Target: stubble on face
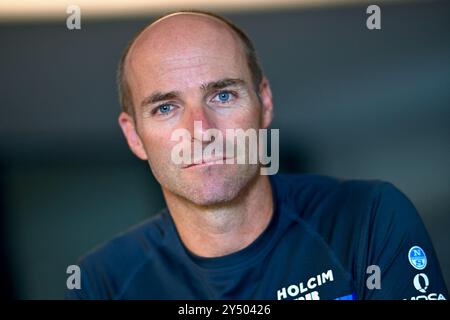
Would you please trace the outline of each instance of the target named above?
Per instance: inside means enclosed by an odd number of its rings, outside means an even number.
[[[211,206],[224,204],[234,200],[249,187],[258,174],[261,167],[257,164],[218,164],[185,168],[179,165],[175,165],[171,159],[171,152],[176,143],[170,139],[172,131],[181,127],[192,131],[193,120],[204,120],[206,126],[218,129],[225,135],[225,129],[260,129],[261,106],[254,91],[252,80],[241,43],[228,27],[218,20],[207,16],[196,14],[183,14],[163,19],[153,25],[138,38],[130,51],[127,61],[127,78],[133,92],[137,130],[145,148],[149,164],[153,174],[162,187],[165,196],[170,195],[181,198],[200,206]],[[224,78],[243,78],[248,85],[248,96],[241,99],[234,110],[214,110],[206,106],[198,107],[204,101],[200,88],[202,84]],[[177,91],[182,94],[181,106],[175,115],[165,119],[157,119],[139,108],[141,99],[156,90],[162,92]]]

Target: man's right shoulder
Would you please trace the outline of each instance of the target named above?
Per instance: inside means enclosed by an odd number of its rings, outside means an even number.
[[[166,231],[164,227],[163,215],[163,211],[160,212],[133,226],[127,230],[118,234],[111,239],[95,247],[80,258],[80,261],[83,261],[95,259],[105,259],[118,258],[123,259],[126,255],[129,259],[133,255],[147,255],[151,253],[151,249],[159,245],[162,240],[164,239]]]
[[[163,216],[164,210],[160,212],[103,243],[88,252],[80,258],[78,264],[81,270],[82,284],[82,290],[81,295],[77,298],[94,299],[112,299],[120,292],[121,288],[134,273],[142,266],[158,255],[164,245],[167,235],[167,230]]]

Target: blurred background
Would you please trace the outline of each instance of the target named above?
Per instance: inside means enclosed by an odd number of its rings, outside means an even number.
[[[345,178],[380,179],[392,182],[410,198],[419,211],[431,236],[448,286],[450,278],[450,1],[378,1],[381,11],[381,30],[367,30],[366,25],[368,1],[256,1],[215,1],[213,5],[205,1],[73,1],[27,1],[0,1],[0,275],[0,289],[3,297],[27,299],[61,299],[66,285],[66,268],[85,252],[153,214],[164,206],[161,192],[147,165],[131,154],[117,124],[117,117],[120,111],[115,84],[116,64],[127,42],[138,30],[160,14],[178,8],[195,8],[214,11],[224,15],[246,30],[255,43],[265,71],[271,82],[275,105],[275,117],[272,128],[280,128],[281,172],[317,173]],[[81,9],[81,30],[67,30],[67,4],[78,4]]]

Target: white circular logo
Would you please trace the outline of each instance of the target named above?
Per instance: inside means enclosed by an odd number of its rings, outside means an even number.
[[[427,259],[426,255],[424,251],[421,247],[417,246],[412,246],[414,247],[411,247],[408,253],[408,258],[410,263],[414,268],[418,270],[424,270],[427,264]]]
[[[413,282],[414,286],[419,292],[424,293],[425,293],[429,285],[429,280],[425,273],[420,273],[415,276]],[[423,281],[420,280],[423,279]]]

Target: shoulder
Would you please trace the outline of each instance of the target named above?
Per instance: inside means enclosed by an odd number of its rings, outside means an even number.
[[[160,212],[154,216],[131,228],[126,231],[119,234],[110,240],[94,248],[79,259],[79,264],[82,275],[82,282],[84,298],[93,299],[110,299],[115,297],[120,291],[129,278],[144,264],[155,257],[161,249],[166,235],[162,213]]]
[[[392,200],[404,197],[399,190],[391,184],[380,180],[360,180],[346,179],[314,174],[282,174],[272,178],[275,184],[278,200],[287,203],[297,211],[303,219],[308,220],[313,219],[316,215],[336,213],[343,214],[351,214],[352,209],[360,212],[361,209],[365,209],[381,198],[388,198]]]
[[[406,196],[396,187],[391,183],[379,180],[362,180],[346,179],[314,174],[280,174],[271,179],[276,184],[277,200],[288,203],[300,212],[303,218],[308,219],[313,215],[330,209],[334,212],[342,210],[348,213],[353,209],[386,209],[390,206],[411,210],[412,205]]]
[[[421,243],[423,248],[432,253],[431,245],[422,221],[413,204],[400,190],[391,183],[379,180],[349,180],[317,175],[286,175],[276,178],[277,187],[280,191],[279,200],[289,205],[292,218],[303,222],[309,232],[321,238],[340,262],[353,276],[355,280],[359,285],[359,292],[363,292],[366,266],[371,264],[382,265],[389,265],[391,257],[396,257],[401,250],[405,250],[416,243]]]
[[[164,230],[161,212],[155,215],[132,227],[127,230],[116,235],[111,239],[97,246],[85,254],[80,260],[90,260],[95,258],[106,259],[123,257],[126,254],[130,259],[132,256],[141,254],[148,255],[150,247],[164,237],[165,230]]]
[[[381,239],[387,238],[400,240],[405,234],[423,228],[423,223],[414,206],[408,198],[396,187],[391,183],[379,180],[349,180],[311,174],[306,175],[283,175],[276,178],[277,199],[285,203],[291,208],[290,213],[293,219],[302,220],[308,228],[319,236],[333,249],[348,257],[352,254],[350,248],[354,255],[359,251],[366,251],[368,245],[373,245]]]

